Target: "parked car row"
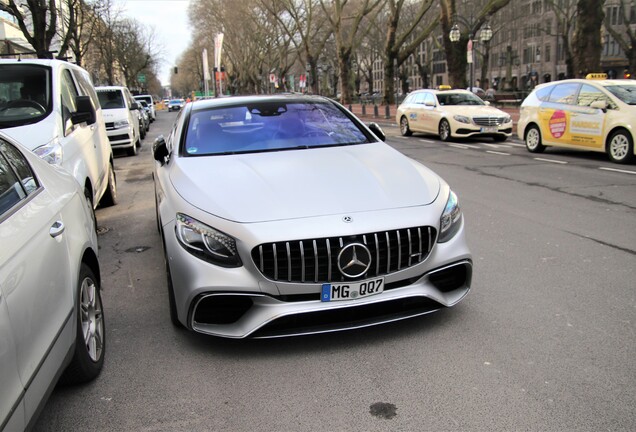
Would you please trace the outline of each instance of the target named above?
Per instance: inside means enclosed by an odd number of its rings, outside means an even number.
[[[154,104],[143,95],[133,98],[126,87],[111,86],[95,88],[88,73],[80,67],[61,60],[3,59],[0,63],[0,245],[0,389],[0,430],[24,430],[30,428],[57,382],[78,383],[89,381],[99,374],[105,358],[105,324],[101,299],[95,207],[116,205],[117,193],[113,148],[124,147],[133,155],[155,117]]]
[[[519,138],[524,139],[528,152],[539,153],[551,146],[606,153],[611,161],[623,164],[630,163],[636,156],[636,81],[624,79],[607,79],[606,74],[590,74],[584,79],[568,79],[538,85],[522,102],[516,131]],[[409,94],[397,110],[396,119],[403,136],[418,132],[437,134],[442,141],[468,137],[490,137],[495,141],[504,141],[513,134],[513,125],[511,117],[475,95],[480,89],[473,87],[473,91],[448,89],[436,90],[417,90]]]

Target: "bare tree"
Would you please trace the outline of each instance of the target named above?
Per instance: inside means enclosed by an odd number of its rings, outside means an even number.
[[[334,33],[337,50],[338,67],[340,75],[340,80],[342,89],[341,102],[347,104],[351,103],[352,97],[352,89],[350,83],[350,75],[352,55],[360,43],[362,35],[360,25],[365,17],[382,4],[386,0],[360,0],[353,2],[348,6],[349,0],[320,0],[321,5],[327,17],[330,29]]]
[[[97,0],[89,3],[83,0],[64,0],[67,6],[68,13],[65,17],[65,26],[68,30],[65,35],[59,34],[62,39],[62,44],[59,51],[59,56],[64,57],[69,49],[72,53],[76,64],[82,66],[84,57],[94,43],[94,39],[100,22],[96,12],[101,6],[101,0]]]
[[[388,0],[388,11],[386,23],[386,37],[384,49],[384,89],[383,102],[387,104],[394,103],[395,87],[394,89],[395,67],[400,67],[416,51],[423,41],[429,37],[438,24],[437,20],[432,19],[422,28],[421,23],[433,4],[433,0],[423,0],[417,6],[407,2],[406,6],[414,6],[405,11],[405,0]],[[406,21],[406,25],[400,26],[401,21]],[[401,79],[405,83],[407,79]]]
[[[452,26],[458,18],[456,4],[456,0],[440,0],[440,21],[442,30],[444,49],[446,57],[449,79],[449,84],[453,87],[466,87],[467,49],[467,45],[470,35],[475,36],[493,14],[509,4],[511,0],[487,0],[483,6],[479,7],[476,1],[468,6],[477,11],[473,16],[473,20],[459,27],[461,33],[459,42],[451,42],[449,36]],[[468,25],[473,25],[469,29]]]
[[[31,44],[38,58],[42,58],[49,59],[53,58],[53,54],[50,50],[51,44],[57,33],[58,11],[55,0],[28,0],[16,3],[16,0],[7,0],[6,5],[2,4],[1,9],[14,16],[19,27],[27,41]]]
[[[578,75],[582,76],[587,73],[600,70],[601,44],[601,28],[603,23],[604,15],[603,6],[604,0],[577,0],[577,16],[574,34],[572,44],[574,63],[574,68]]]

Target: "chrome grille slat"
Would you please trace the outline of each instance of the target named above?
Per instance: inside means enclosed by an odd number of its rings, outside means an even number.
[[[435,228],[430,226],[419,226],[379,232],[363,233],[341,237],[332,237],[296,240],[287,240],[257,245],[252,250],[252,258],[256,267],[267,278],[274,281],[298,283],[319,283],[349,280],[359,280],[388,274],[411,267],[425,260],[434,246],[433,242],[436,236]],[[367,273],[357,278],[346,278],[340,274],[337,265],[339,251],[345,246],[352,243],[363,243],[371,252],[372,264]]]
[[[501,117],[489,116],[487,117],[473,117],[473,120],[474,124],[481,126],[497,126],[503,124],[504,117]]]

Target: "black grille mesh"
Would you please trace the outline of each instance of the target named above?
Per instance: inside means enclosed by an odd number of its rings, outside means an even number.
[[[264,276],[273,281],[311,283],[344,281],[345,277],[339,272],[337,260],[338,255],[344,246],[353,243],[362,243],[369,249],[372,259],[369,271],[357,278],[346,278],[346,280],[357,280],[384,275],[411,267],[426,259],[434,243],[436,236],[435,228],[428,226],[417,227],[347,236],[275,242],[259,245],[252,250],[252,260]]]

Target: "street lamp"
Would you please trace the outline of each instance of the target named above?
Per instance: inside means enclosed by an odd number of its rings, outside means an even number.
[[[469,60],[470,64],[470,80],[469,87],[472,92],[474,85],[474,62],[475,64],[474,44],[480,41],[483,43],[488,43],[492,38],[493,32],[488,22],[480,32],[479,39],[474,39],[476,31],[478,30],[477,25],[472,16],[469,22],[461,16],[455,16],[455,21],[459,21],[461,23],[469,29],[469,33],[467,49],[470,54]],[[453,43],[458,42],[461,38],[461,34],[458,23],[455,22],[449,34],[449,38]]]

